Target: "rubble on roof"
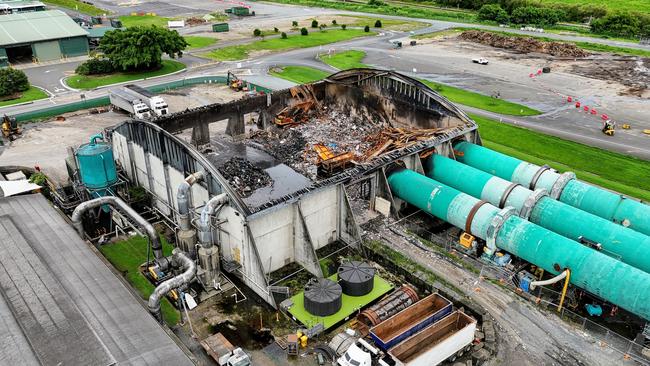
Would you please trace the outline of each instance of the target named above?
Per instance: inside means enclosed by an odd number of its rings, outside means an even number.
[[[233,157],[218,168],[221,173],[228,181],[231,187],[237,190],[242,197],[248,197],[257,189],[271,185],[273,182],[268,173],[262,169],[255,166],[248,161],[238,157]]]

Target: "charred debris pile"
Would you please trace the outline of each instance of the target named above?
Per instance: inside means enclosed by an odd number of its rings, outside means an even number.
[[[250,134],[248,142],[263,149],[278,160],[290,166],[295,170],[313,180],[334,175],[352,166],[365,163],[385,153],[429,139],[442,132],[445,128],[427,129],[415,129],[395,128],[385,121],[369,112],[334,103],[322,104],[316,99],[310,85],[303,85],[292,89],[292,94],[297,102],[278,113],[275,117],[273,126],[265,130],[259,130]]]
[[[239,157],[233,157],[218,168],[221,173],[228,181],[231,187],[238,191],[242,197],[248,197],[257,189],[268,186],[272,184],[272,180],[267,172],[260,168],[255,166],[248,161]]]

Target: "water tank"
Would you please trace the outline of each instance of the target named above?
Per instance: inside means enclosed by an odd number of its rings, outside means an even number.
[[[111,146],[104,142],[97,142],[102,136],[98,134],[91,137],[90,143],[86,144],[80,146],[75,153],[79,168],[81,181],[88,189],[99,189],[106,188],[117,182],[117,174]]]
[[[365,262],[357,261],[343,262],[338,269],[338,279],[344,294],[351,296],[363,296],[373,291],[375,270],[372,266]]]
[[[342,289],[339,284],[329,279],[323,278],[312,278],[305,287],[304,294],[304,308],[312,315],[324,317],[334,314],[339,311],[342,305]]]

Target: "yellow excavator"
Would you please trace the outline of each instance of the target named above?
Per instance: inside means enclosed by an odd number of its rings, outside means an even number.
[[[613,136],[615,132],[616,124],[615,122],[609,119],[608,119],[603,122],[603,126],[602,131],[605,135],[609,136]]]
[[[2,122],[2,135],[6,138],[12,141],[21,134],[21,132],[17,125],[17,122],[15,117],[4,115]]]

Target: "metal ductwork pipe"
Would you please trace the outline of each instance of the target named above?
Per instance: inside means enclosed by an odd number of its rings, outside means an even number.
[[[195,277],[197,270],[196,264],[178,248],[175,248],[172,253],[171,265],[176,268],[182,268],[184,272],[170,279],[165,281],[157,286],[154,291],[149,297],[148,302],[148,309],[160,323],[163,321],[160,309],[160,301],[167,293],[182,286],[190,283]]]
[[[150,240],[153,253],[157,263],[163,269],[167,267],[165,258],[163,254],[161,242],[155,228],[127,204],[119,198],[112,196],[104,196],[87,201],[82,203],[76,207],[72,214],[71,219],[75,228],[83,238],[84,231],[82,221],[82,217],[85,212],[89,210],[100,206],[107,205],[122,212],[132,220],[145,231]]]
[[[198,172],[190,175],[180,184],[177,190],[177,201],[179,213],[179,224],[180,230],[190,230],[191,228],[190,217],[189,213],[190,209],[190,190],[192,185],[196,182],[200,181],[203,177],[203,172]]]
[[[530,189],[545,189],[551,197],[569,205],[642,233],[650,236],[650,205],[629,198],[583,182],[575,179],[575,174],[567,172],[561,174],[546,166],[542,167],[502,154],[478,145],[467,142],[459,142],[454,145],[454,149],[458,151],[457,160],[468,165]]]
[[[459,162],[439,155],[433,155],[424,162],[426,175],[437,181],[501,208],[513,206],[519,216],[536,224],[575,241],[587,239],[592,242],[601,244],[603,249],[617,257],[622,261],[646,272],[650,273],[650,259],[646,256],[650,251],[650,237],[636,231],[623,227],[605,219],[548,197],[543,190],[532,191],[519,184],[510,182]]]
[[[225,192],[211,198],[202,209],[200,217],[198,237],[202,247],[209,248],[215,244],[216,244],[212,236],[211,223],[211,217],[217,209],[219,207],[225,205],[228,201],[228,196]]]
[[[576,286],[584,289],[645,319],[650,321],[650,274],[647,273],[516,216],[512,208],[500,209],[490,204],[465,194],[425,176],[409,170],[399,169],[389,174],[388,181],[393,195],[438,218],[460,228],[469,227],[473,234],[496,246],[544,269],[553,275],[557,275],[566,269],[571,269],[570,282]]]
[[[539,286],[544,286],[553,284],[566,278],[567,276],[570,272],[569,270],[564,270],[558,275],[552,278],[546,280],[538,281],[534,281],[530,282],[529,287],[532,290]]]
[[[358,320],[370,327],[372,327],[378,324],[417,302],[420,299],[414,289],[407,285],[404,285],[376,304],[361,312],[357,317]]]

